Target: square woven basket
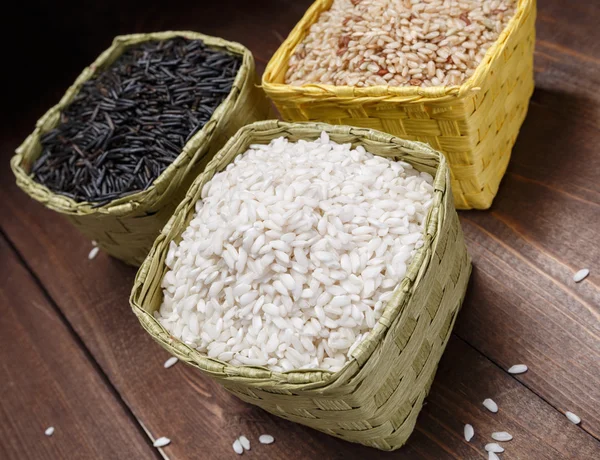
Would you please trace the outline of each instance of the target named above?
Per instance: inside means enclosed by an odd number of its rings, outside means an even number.
[[[309,9],[268,63],[262,81],[263,89],[273,101],[284,119],[288,121],[319,121],[377,129],[406,139],[424,142],[445,154],[451,167],[453,192],[457,209],[485,209],[490,207],[509,162],[511,151],[528,108],[528,103],[534,89],[533,68],[536,4],[535,0],[518,0],[516,13],[498,39],[490,48],[473,75],[460,86],[438,87],[400,87],[374,86],[365,88],[316,84],[293,86],[284,83],[290,57],[322,12],[329,9],[334,0],[317,0]]]
[[[428,392],[463,299],[471,270],[471,266],[451,194],[448,170],[444,156],[424,144],[407,141],[369,129],[313,123],[292,124],[272,120],[252,124],[241,129],[224,147],[195,181],[158,238],[137,274],[130,299],[132,309],[147,332],[169,352],[218,381],[228,390],[243,400],[284,418],[344,439],[385,450],[393,450],[402,446],[411,434],[424,399]],[[333,141],[363,146],[370,153],[408,162],[418,170],[434,175],[434,199],[425,224],[424,246],[418,251],[373,330],[352,354],[352,358],[340,371],[302,370],[279,373],[263,367],[243,366],[237,367],[206,356],[172,336],[152,315],[162,303],[161,282],[166,271],[165,260],[171,241],[177,241],[195,214],[195,204],[200,197],[202,188],[217,172],[221,171],[252,144],[265,144],[282,135],[293,141],[301,139],[314,140],[325,130]]]
[[[202,172],[209,160],[240,127],[255,121],[268,118],[271,111],[269,103],[263,91],[258,87],[253,56],[248,49],[239,44],[193,32],[165,32],[119,36],[114,39],[113,44],[82,72],[57,105],[53,107],[36,123],[36,127],[19,148],[11,161],[11,166],[16,178],[18,186],[30,196],[47,207],[63,215],[88,238],[96,241],[101,249],[129,264],[139,266],[144,259],[161,229],[170,217],[195,177]],[[108,67],[129,47],[143,42],[167,40],[178,36],[202,40],[210,47],[243,57],[229,96],[216,109],[207,123],[189,140],[173,163],[158,177],[148,189],[117,199],[98,207],[93,203],[75,201],[65,196],[55,193],[32,179],[29,173],[32,165],[42,152],[41,137],[59,124],[61,112],[70,104],[84,83],[95,75],[97,71]]]

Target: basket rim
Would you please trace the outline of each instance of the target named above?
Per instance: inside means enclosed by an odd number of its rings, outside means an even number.
[[[398,137],[372,129],[313,122],[300,122],[290,123],[277,120],[267,120],[252,123],[241,128],[225,145],[196,179],[161,232],[136,275],[130,298],[130,305],[142,325],[153,338],[182,360],[212,375],[231,378],[240,377],[252,380],[254,385],[262,386],[266,383],[289,384],[296,388],[313,389],[325,386],[354,374],[352,367],[367,360],[385,337],[392,324],[384,324],[385,313],[395,304],[398,310],[392,318],[392,322],[400,318],[403,308],[412,296],[413,288],[424,275],[434,254],[430,249],[435,246],[440,237],[438,223],[444,221],[447,201],[451,195],[449,168],[444,155],[423,143],[405,140]],[[246,146],[252,144],[255,139],[251,132],[274,130],[280,128],[290,133],[299,129],[303,135],[307,128],[314,130],[315,137],[324,131],[330,134],[351,134],[363,139],[392,143],[435,156],[437,162],[434,180],[434,198],[424,224],[425,243],[415,254],[404,278],[398,282],[393,295],[384,308],[381,317],[363,342],[368,344],[365,348],[357,347],[352,356],[340,370],[335,372],[321,369],[300,369],[282,372],[276,372],[262,366],[236,366],[209,357],[174,337],[145,309],[140,301],[151,268],[158,268],[161,278],[165,272],[164,262],[159,259],[158,246],[161,242],[166,245],[178,238],[185,229],[174,230],[175,236],[170,235],[176,219],[195,205],[194,196],[200,196],[200,185],[211,179],[215,173],[216,166],[239,139],[247,136]],[[249,375],[243,369],[261,370],[260,375]],[[159,330],[162,337],[157,337],[154,330]]]
[[[254,60],[251,51],[240,43],[188,30],[169,30],[160,32],[128,34],[115,36],[109,48],[105,49],[89,66],[85,67],[58,102],[44,113],[37,121],[34,129],[16,150],[10,162],[14,174],[25,186],[19,185],[27,194],[38,201],[37,195],[51,196],[53,210],[70,215],[79,215],[102,214],[120,216],[128,214],[135,210],[147,208],[158,198],[161,202],[169,198],[175,192],[167,193],[156,190],[156,184],[167,181],[182,167],[190,163],[191,157],[185,154],[192,148],[197,151],[209,144],[217,125],[221,123],[227,111],[236,104],[247,78],[254,70]],[[40,141],[40,137],[49,130],[42,130],[42,126],[47,118],[61,112],[69,105],[84,83],[94,77],[95,70],[104,65],[111,52],[118,47],[124,45],[125,47],[154,40],[160,41],[180,37],[202,41],[210,47],[222,49],[242,57],[242,62],[233,82],[232,88],[226,98],[216,107],[208,121],[186,142],[173,162],[158,176],[154,179],[148,188],[110,201],[99,207],[96,202],[77,201],[53,191],[34,180],[23,165],[25,153],[35,143]],[[70,94],[72,87],[75,91]]]
[[[331,100],[341,101],[362,98],[373,100],[378,99],[397,102],[413,102],[420,103],[432,101],[441,102],[465,97],[480,90],[487,73],[487,69],[504,51],[506,42],[525,21],[527,15],[535,6],[536,0],[519,0],[515,13],[499,36],[490,47],[477,67],[473,75],[466,80],[461,85],[428,87],[406,86],[392,86],[378,85],[366,87],[342,86],[315,83],[298,86],[275,82],[275,77],[282,74],[287,68],[290,57],[296,47],[306,36],[308,29],[315,22],[310,20],[312,16],[329,9],[333,0],[315,0],[270,59],[262,76],[262,85],[266,93],[278,103],[287,98],[304,98],[304,102]],[[317,15],[315,21],[319,19]],[[306,31],[302,32],[305,27]]]

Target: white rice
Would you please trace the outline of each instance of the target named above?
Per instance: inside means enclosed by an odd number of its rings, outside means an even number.
[[[90,260],[94,259],[97,255],[99,251],[99,247],[95,246],[90,250],[90,251],[88,255],[88,259]]]
[[[496,443],[489,443],[485,445],[485,450],[489,452],[500,453],[504,452],[505,449],[498,444]]]
[[[250,450],[251,446],[250,447],[250,442],[246,436],[243,435],[238,438],[240,442],[240,443],[245,450]]]
[[[494,440],[503,442],[512,440],[513,436],[507,432],[495,432],[491,435]]]
[[[158,448],[166,446],[169,444],[170,444],[171,440],[169,438],[165,437],[160,437],[154,441],[153,446]]]
[[[52,436],[54,434],[55,428],[52,426],[48,427],[44,432],[46,436]]]
[[[528,368],[526,365],[522,364],[516,364],[518,365],[514,365],[509,368],[508,371],[511,374],[519,374],[527,372]]]
[[[467,423],[464,427],[464,437],[467,442],[470,442],[474,435],[474,429],[472,425],[468,424]]]
[[[233,444],[232,446],[235,453],[239,455],[243,454],[244,450],[244,449],[239,439],[236,439]]]
[[[573,280],[577,283],[581,281],[586,278],[589,274],[590,273],[589,269],[585,268],[584,268],[575,273],[573,277]]]
[[[566,414],[565,415],[571,422],[575,424],[579,424],[581,421],[580,417],[573,413],[573,412],[568,411],[564,413]]]
[[[203,187],[201,200],[196,203],[196,213],[178,244],[172,242],[166,258],[167,271],[162,282],[164,298],[156,317],[171,334],[211,357],[236,365],[265,366],[275,371],[314,368],[336,371],[341,369],[378,320],[419,247],[423,245],[423,225],[433,198],[433,179],[429,174],[416,171],[410,164],[372,155],[363,148],[331,142],[325,132],[316,141],[291,143],[284,138],[275,139],[268,145],[254,145]]]
[[[498,412],[498,407],[496,403],[491,399],[488,398],[483,401],[483,406],[491,412],[496,413]]]
[[[264,435],[260,435],[259,440],[260,443],[263,444],[270,444],[274,442],[274,437],[268,434],[262,434]]]
[[[176,357],[171,357],[165,361],[164,365],[163,365],[165,369],[167,369],[171,367],[177,363],[178,362],[178,358]]]
[[[500,459],[496,453],[492,451],[489,451],[488,454],[488,460],[500,460]]]

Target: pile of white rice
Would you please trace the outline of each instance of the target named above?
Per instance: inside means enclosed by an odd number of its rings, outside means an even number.
[[[446,86],[459,85],[472,75],[492,43],[496,41],[514,14],[518,0],[334,0],[330,9],[321,14],[291,57],[286,75],[286,83],[293,85],[316,83],[362,87],[376,85],[399,86]]]
[[[205,185],[193,219],[178,244],[171,243],[166,262],[169,270],[163,278],[164,301],[155,317],[171,334],[211,357],[237,365],[265,366],[276,371],[311,368],[338,370],[345,364],[354,348],[372,329],[405,273],[416,250],[422,245],[423,225],[433,197],[432,176],[415,170],[408,164],[372,155],[363,148],[331,142],[325,132],[318,140],[293,143],[284,138],[275,139],[268,145],[254,145]]]

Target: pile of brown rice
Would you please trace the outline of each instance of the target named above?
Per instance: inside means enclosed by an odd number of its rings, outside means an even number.
[[[378,85],[401,86],[446,86],[459,85],[471,76],[489,48],[498,37],[515,12],[516,0],[334,0],[330,9],[322,13],[291,57],[285,83],[297,86],[312,83],[363,87]]]

